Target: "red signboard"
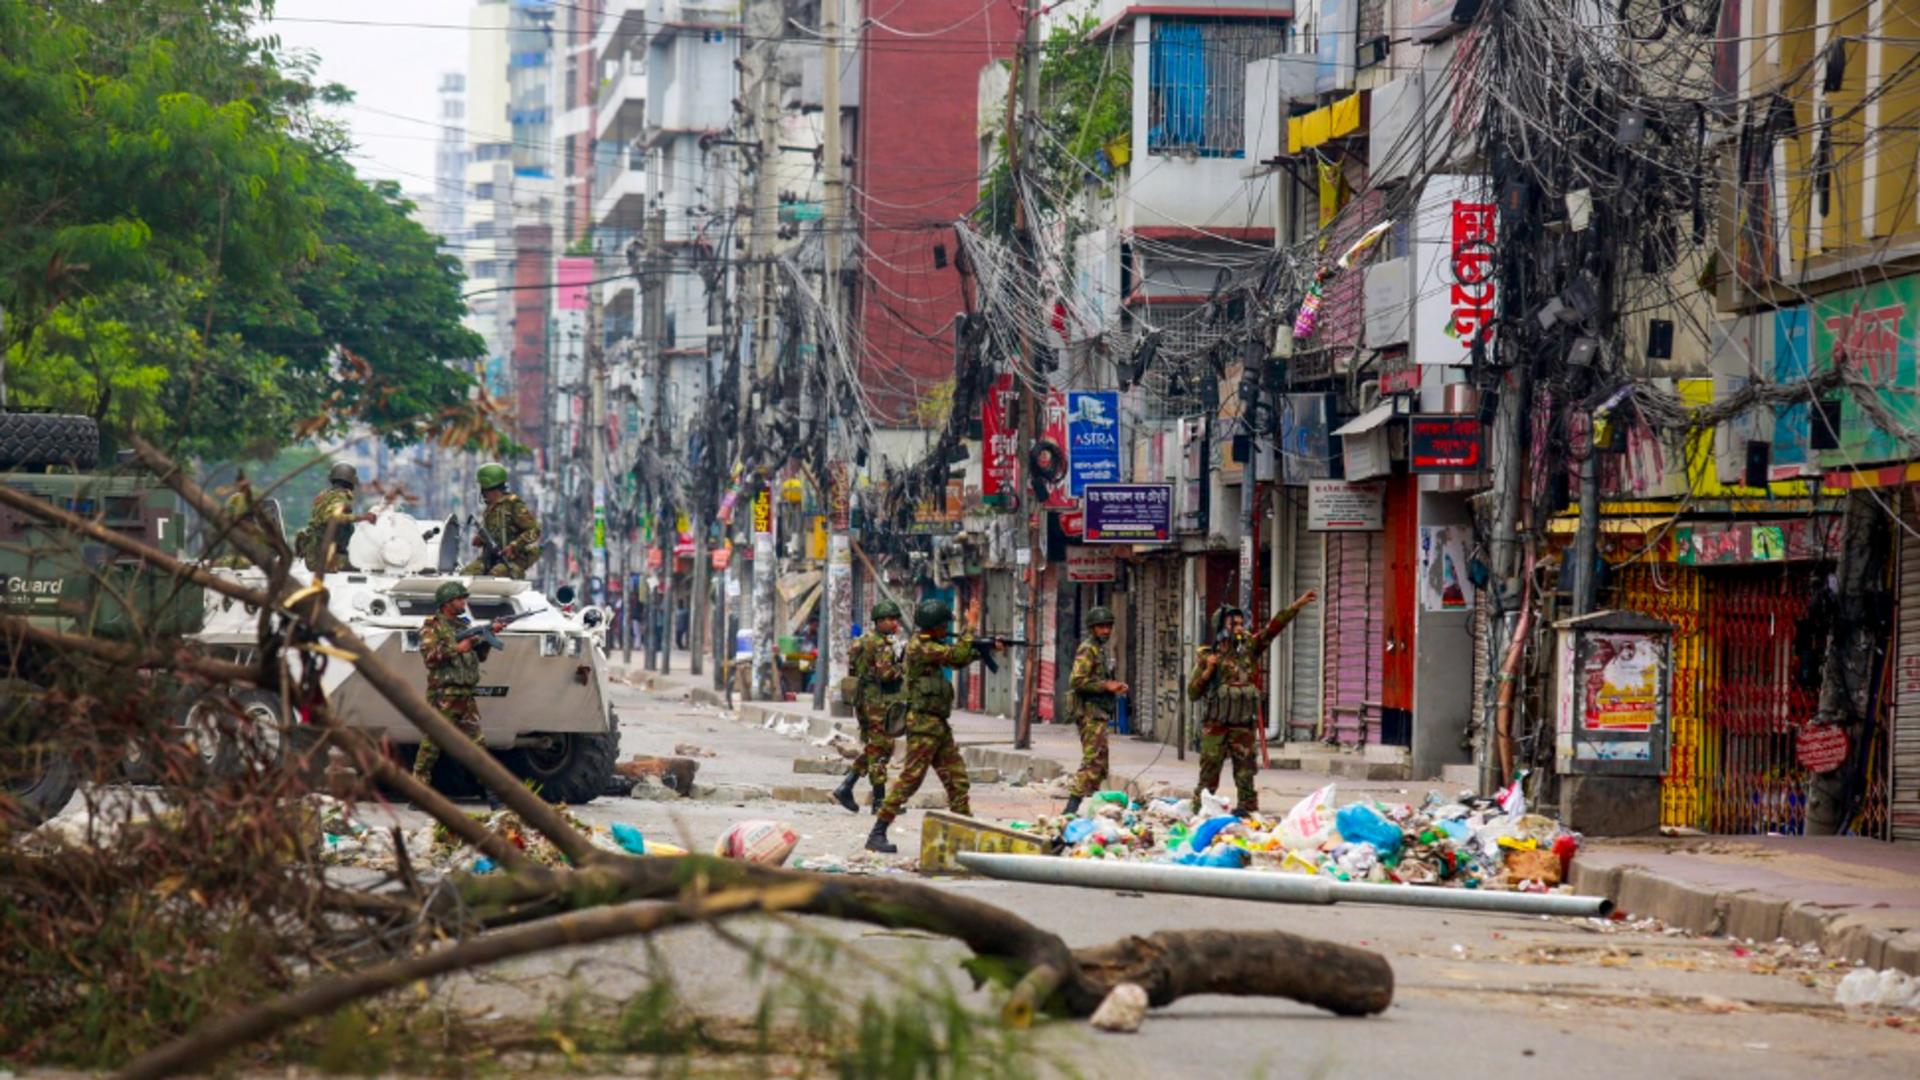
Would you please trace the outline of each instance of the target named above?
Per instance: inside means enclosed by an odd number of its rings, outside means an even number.
[[[1478,471],[1484,467],[1483,444],[1483,426],[1478,415],[1429,415],[1410,416],[1408,447],[1410,471],[1414,473],[1458,473]]]
[[[1824,724],[1808,724],[1799,730],[1796,741],[1796,756],[1799,763],[1810,771],[1817,774],[1832,772],[1846,761],[1849,750],[1849,741],[1845,730],[1838,725]]]
[[[1012,373],[998,375],[988,391],[983,409],[983,461],[981,494],[988,497],[1015,493],[1018,485],[1018,420],[1013,414],[1017,400]]]
[[[1070,495],[1066,469],[1066,460],[1069,453],[1068,440],[1067,398],[1064,391],[1052,390],[1047,394],[1044,424],[1041,438],[1059,448],[1063,466],[1060,480],[1048,486],[1048,494],[1044,504],[1046,508],[1057,510],[1073,509],[1078,504]]]

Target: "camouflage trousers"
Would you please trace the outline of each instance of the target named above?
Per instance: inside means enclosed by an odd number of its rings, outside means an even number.
[[[942,722],[937,733],[909,732],[905,738],[906,752],[900,776],[889,790],[884,804],[876,816],[879,821],[885,823],[895,820],[922,783],[931,768],[946,790],[950,811],[962,815],[970,815],[970,778],[950,728]]]
[[[1197,813],[1201,806],[1201,793],[1215,791],[1219,784],[1223,762],[1230,756],[1236,792],[1235,809],[1250,811],[1258,810],[1258,798],[1255,786],[1258,747],[1256,729],[1250,725],[1227,725],[1208,721],[1202,727],[1199,782],[1193,797],[1192,808]]]
[[[461,573],[467,576],[486,576],[515,579],[524,579],[526,568],[502,562],[489,563],[483,558],[471,561],[462,568]]]
[[[885,709],[863,708],[860,712],[859,726],[863,747],[859,756],[853,761],[850,771],[853,775],[864,777],[876,788],[884,786],[895,743],[894,738],[885,732]]]
[[[1082,752],[1081,764],[1071,781],[1068,792],[1071,797],[1084,798],[1099,790],[1109,771],[1108,716],[1097,709],[1083,708],[1076,720]]]
[[[485,741],[480,726],[480,716],[476,700],[470,692],[463,693],[429,689],[428,702],[477,744],[484,747]],[[443,751],[430,739],[423,739],[414,759],[412,772],[415,778],[431,786],[432,770]]]

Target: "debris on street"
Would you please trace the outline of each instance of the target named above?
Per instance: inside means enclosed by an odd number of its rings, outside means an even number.
[[[1845,1008],[1859,1010],[1920,1010],[1920,978],[1916,978],[1894,969],[1876,971],[1861,967],[1848,974],[1840,983],[1836,991],[1836,1001]]]
[[[691,793],[696,775],[700,767],[699,762],[687,756],[662,757],[637,755],[615,765],[615,772],[623,778],[637,782],[652,779],[684,796]]]
[[[785,863],[800,840],[799,832],[789,823],[766,820],[751,820],[736,824],[723,833],[715,845],[714,854],[721,857],[777,866]]]
[[[1447,798],[1435,791],[1418,804],[1359,801],[1339,806],[1331,783],[1303,798],[1277,820],[1253,812],[1240,817],[1207,793],[1197,815],[1186,798],[1162,796],[1138,802],[1117,791],[1103,791],[1088,799],[1074,817],[1042,818],[1027,830],[1063,844],[1062,856],[1077,859],[1116,859],[1317,875],[1333,881],[1546,892],[1563,884],[1582,838],[1546,816],[1530,813],[1514,790],[1495,798]]]
[[[1110,992],[1089,1019],[1091,1025],[1102,1030],[1120,1033],[1135,1033],[1141,1027],[1149,1001],[1148,996],[1143,988],[1133,983],[1121,983]]]

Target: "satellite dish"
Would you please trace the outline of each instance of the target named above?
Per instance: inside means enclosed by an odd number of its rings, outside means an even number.
[[[460,543],[464,534],[458,514],[450,514],[440,532],[436,567],[441,574],[454,574],[459,570],[461,552]]]

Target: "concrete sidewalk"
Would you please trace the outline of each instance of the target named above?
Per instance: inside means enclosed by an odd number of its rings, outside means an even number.
[[[1574,862],[1571,882],[1578,893],[1611,897],[1619,910],[1636,917],[1651,917],[1694,932],[1767,942],[1779,940],[1816,945],[1833,958],[1920,975],[1920,848],[1850,837],[1716,836],[1679,839],[1593,840]]]

